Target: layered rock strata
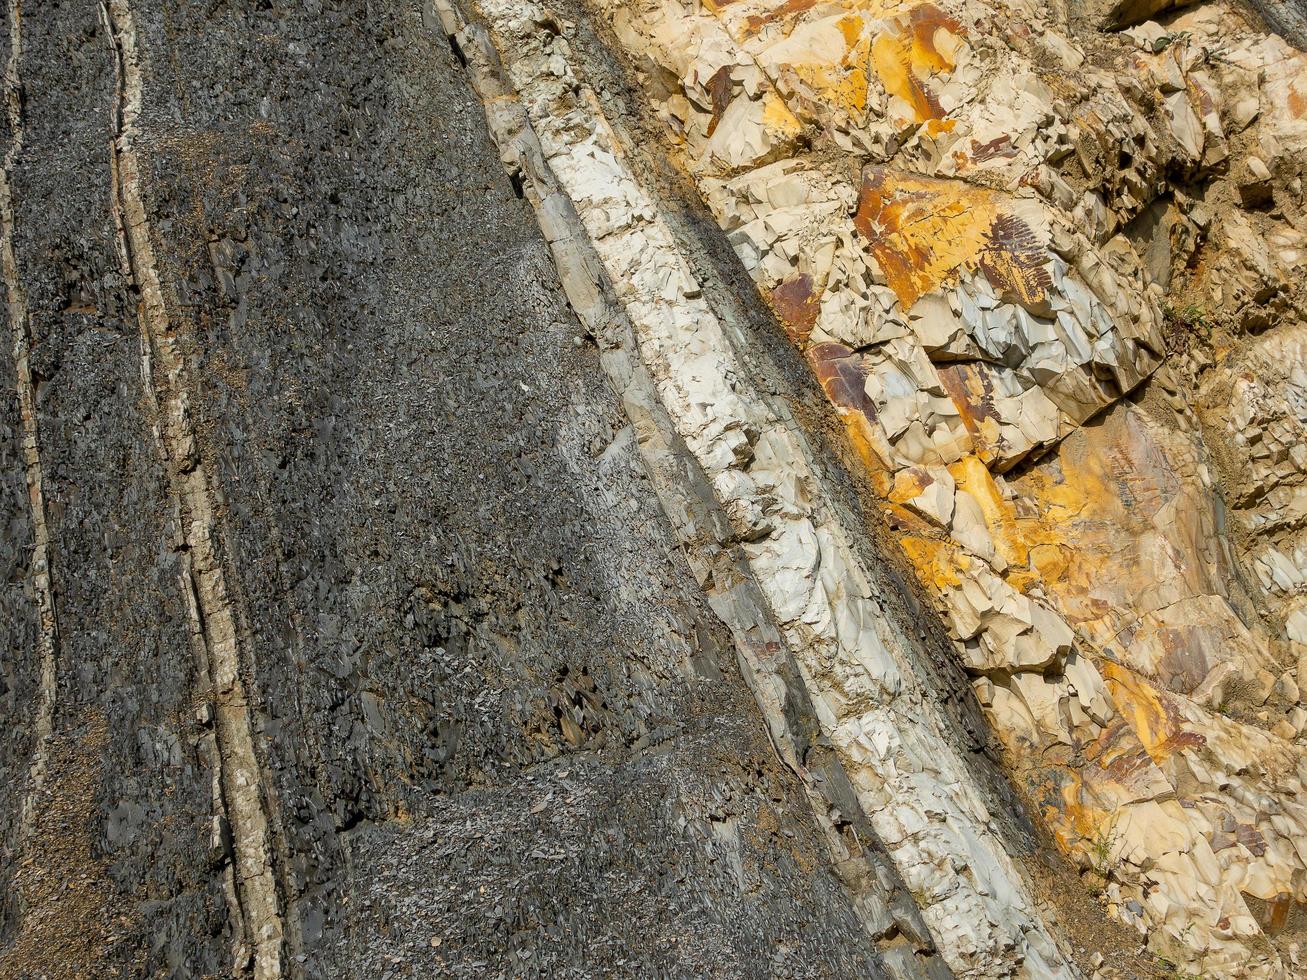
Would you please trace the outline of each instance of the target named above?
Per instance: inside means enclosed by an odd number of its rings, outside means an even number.
[[[663,409],[710,482],[815,705],[824,735],[835,748],[859,805],[915,900],[945,962],[958,975],[1071,975],[1039,917],[1025,884],[990,825],[990,816],[929,697],[901,636],[886,636],[875,595],[817,478],[801,435],[760,389],[752,387],[725,325],[719,321],[653,200],[624,162],[625,152],[573,59],[558,24],[543,7],[509,1],[477,7],[496,47],[492,50],[449,9],[446,25],[481,77],[479,87],[504,158],[530,176],[548,239],[565,243],[557,255],[565,280],[594,274],[574,252],[578,235],[586,238],[634,333],[643,367],[653,376]],[[583,282],[577,309],[601,338],[610,330],[611,313],[593,299],[593,282]],[[763,693],[759,702],[774,715],[779,705]],[[874,933],[885,933],[881,912],[869,924]],[[504,63],[504,78],[495,71],[495,50]],[[732,609],[727,621],[745,625]]]
[[[684,506],[673,527],[642,461],[633,426],[569,303],[533,213],[499,163],[466,72],[436,18],[411,4],[356,1],[302,5],[10,4],[0,49],[7,52],[3,264],[8,339],[0,350],[0,625],[5,637],[0,684],[0,976],[386,976],[786,974],[800,976],[942,975],[928,926],[858,810],[796,677],[788,675],[783,714],[809,783],[778,759],[723,624],[687,562],[678,533],[731,533],[683,447],[664,457]],[[761,656],[786,667],[764,598],[748,631]],[[1020,822],[994,780],[986,801],[997,826]],[[795,403],[816,414],[821,393],[795,382]],[[810,802],[812,786],[839,803]]]
[[[337,0],[280,6],[7,3],[0,256],[9,331],[0,364],[0,609],[7,645],[0,676],[0,856],[0,976],[742,975],[944,977],[1295,976],[1305,968],[1307,675],[1306,61],[1295,3],[998,5],[982,0],[557,0]]]
[[[1169,27],[1147,22],[1116,38],[1085,35],[1054,10],[970,5],[834,3],[767,5],[743,1],[724,4],[597,4],[594,10],[624,50],[675,151],[757,286],[843,416],[922,582],[936,597],[1012,769],[1060,842],[1116,916],[1142,930],[1156,950],[1191,969],[1228,975],[1282,975],[1297,956],[1291,935],[1268,945],[1302,895],[1300,712],[1290,633],[1298,579],[1295,347],[1302,309],[1303,54],[1214,7],[1184,14]],[[1192,409],[1217,385],[1237,399],[1220,432]],[[1126,398],[1180,346],[1196,349],[1165,369],[1153,402]],[[1251,685],[1259,707],[1278,690],[1278,716],[1240,717],[1234,706]],[[1253,548],[1229,528],[1254,501],[1271,497],[1248,522]],[[1283,397],[1252,381],[1251,366],[1284,380]],[[1192,338],[1220,321],[1224,339]],[[1224,457],[1232,479],[1214,471],[1213,451]],[[1274,370],[1263,347],[1284,351]]]

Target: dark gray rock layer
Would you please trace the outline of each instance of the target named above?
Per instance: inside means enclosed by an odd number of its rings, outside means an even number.
[[[170,323],[183,351],[198,450],[214,480],[216,540],[237,618],[290,975],[875,975],[879,968],[821,846],[799,786],[777,763],[726,636],[685,566],[641,468],[620,408],[563,298],[531,212],[503,174],[454,51],[414,3],[142,3],[132,7],[144,86],[135,152]],[[122,268],[111,168],[119,83],[106,28],[95,5],[49,2],[21,11],[22,148],[12,169],[16,261],[28,311],[59,641],[52,738],[38,746],[30,736],[38,679],[30,514],[9,344],[0,358],[0,545],[2,630],[0,772],[0,976],[225,976],[241,969],[229,823],[223,819],[209,701],[179,567],[178,509],[142,376],[139,286]],[[27,833],[16,824],[34,751],[49,760]]]

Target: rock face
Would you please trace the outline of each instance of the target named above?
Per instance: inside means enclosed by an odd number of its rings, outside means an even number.
[[[1056,9],[1020,8],[1016,28],[983,4],[735,3],[694,7],[670,1],[599,6],[685,170],[847,426],[906,554],[945,619],[1012,772],[1066,854],[1094,879],[1109,913],[1139,929],[1156,952],[1202,974],[1280,975],[1297,964],[1297,947],[1284,925],[1304,886],[1299,696],[1289,635],[1301,561],[1295,489],[1302,470],[1301,352],[1304,101],[1307,60],[1278,37],[1257,33],[1228,11],[1210,7],[1114,36],[1086,33]],[[1157,397],[1131,396],[1158,369]]]
[[[102,6],[8,2],[0,240],[9,340],[0,359],[1,604],[0,685],[0,976],[502,976],[1291,977],[1307,967],[1307,545],[1307,68],[1300,7],[995,5],[985,0],[435,0],[214,6],[114,0]]]

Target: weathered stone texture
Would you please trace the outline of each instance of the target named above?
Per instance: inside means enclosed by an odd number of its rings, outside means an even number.
[[[14,873],[1,972],[19,977],[79,970],[132,976],[141,970],[221,971],[230,963],[231,947],[222,938],[227,908],[221,881],[221,847],[216,847],[211,777],[198,719],[183,597],[178,587],[174,516],[141,388],[141,358],[133,292],[121,273],[110,201],[110,142],[115,81],[111,51],[96,9],[51,5],[21,16],[21,56],[6,82],[22,86],[21,149],[10,172],[18,279],[7,300],[25,294],[50,546],[50,569],[60,619],[50,739],[23,747],[48,759],[42,782],[32,785],[25,756],[16,761],[15,793],[32,793],[33,820],[10,852]],[[36,732],[39,676],[33,648],[9,647],[26,670],[12,724]],[[12,544],[30,554],[33,547],[30,510]]]
[[[1281,975],[1298,957],[1291,935],[1270,953],[1262,933],[1282,934],[1282,924],[1250,910],[1304,900],[1297,848],[1229,850],[1216,824],[1244,820],[1287,842],[1305,830],[1291,814],[1297,762],[1222,776],[1198,763],[1203,705],[1230,712],[1247,685],[1280,692],[1272,709],[1233,718],[1207,759],[1240,754],[1236,744],[1297,737],[1298,689],[1282,624],[1298,591],[1295,352],[1283,346],[1301,321],[1303,54],[1218,5],[1181,13],[1167,26],[1148,21],[1118,37],[1093,34],[1059,8],[994,9],[975,3],[686,4],[654,1],[592,5],[623,48],[672,149],[850,430],[924,585],[936,595],[1014,771],[1066,852],[1090,874],[1105,873],[1107,910],[1148,934],[1153,948],[1196,969],[1234,975]],[[1194,330],[1221,328],[1178,361],[1192,404],[1126,400]],[[1211,455],[1216,454],[1236,500],[1275,493],[1247,527],[1257,544],[1234,530]],[[1170,744],[1139,701],[1149,682],[1190,726]],[[1206,389],[1236,397],[1234,429],[1198,412]],[[1274,367],[1248,354],[1263,345],[1284,353]],[[1173,767],[1176,752],[1196,761],[1185,774]],[[1156,387],[1176,394],[1168,365]],[[1254,376],[1288,396],[1259,394]],[[1274,328],[1269,343],[1246,335]]]
[[[120,0],[6,4],[0,247],[7,319],[0,368],[0,977],[543,975],[1014,977],[1165,974],[1287,978],[1305,969],[1307,713],[1307,69],[1300,2],[997,4],[984,0],[458,0],[217,4]]]
[[[487,137],[483,114],[447,38],[412,5],[312,4],[295,10],[114,3],[112,31],[139,59],[142,105],[130,134],[166,320],[153,344],[176,344],[181,373],[152,379],[158,401],[182,389],[196,456],[179,456],[142,376],[141,280],[122,273],[110,149],[122,94],[107,31],[95,7],[35,6],[23,15],[24,147],[14,168],[16,249],[31,318],[60,629],[58,701],[43,806],[68,816],[21,842],[10,828],[31,750],[34,623],[25,562],[32,534],[18,449],[6,449],[8,595],[5,693],[17,724],[5,728],[6,880],[17,880],[4,918],[2,972],[7,975],[322,975],[584,973],[878,975],[883,968],[836,875],[798,781],[775,759],[727,635],[686,565],[635,451],[632,429],[563,293],[529,206],[516,197]],[[248,882],[230,877],[239,836],[223,805],[222,682],[207,680],[213,636],[196,638],[182,565],[196,560],[178,495],[197,459],[204,469],[258,765],[256,799],[269,825],[282,949],[277,967],[258,959]],[[52,901],[40,878],[89,876],[83,904]],[[12,383],[6,389],[6,438],[19,439]]]

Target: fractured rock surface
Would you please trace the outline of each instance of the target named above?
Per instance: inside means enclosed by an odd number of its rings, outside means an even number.
[[[439,0],[214,6],[114,0],[100,8],[8,2],[0,256],[10,338],[0,362],[2,624],[0,768],[0,976],[502,976],[1291,977],[1307,969],[1307,532],[1307,65],[1297,4],[1000,4],[991,0]]]
[[[784,973],[813,976],[884,975],[885,968],[836,872],[801,784],[776,760],[727,633],[689,569],[635,450],[633,430],[566,300],[534,218],[499,165],[478,103],[444,34],[409,5],[340,4],[260,12],[131,3],[143,98],[131,140],[169,329],[184,359],[185,381],[154,375],[155,387],[185,384],[196,455],[209,475],[213,531],[232,608],[275,876],[280,962],[257,968],[281,976]],[[142,376],[141,285],[123,272],[114,210],[115,56],[95,5],[37,5],[22,11],[23,145],[12,167],[14,249],[27,312],[59,637],[52,736],[35,745],[39,618],[16,369],[4,345],[4,676],[1,977],[244,976],[256,969],[248,883],[234,875],[239,843],[222,774],[232,766],[215,737],[218,682],[194,633],[182,563],[195,557],[172,487],[189,466],[159,444],[162,409],[149,401]],[[18,824],[33,753],[47,759],[29,831]]]
[[[1155,951],[1192,969],[1229,975],[1281,975],[1297,966],[1297,945],[1283,923],[1304,894],[1297,797],[1300,723],[1295,644],[1286,631],[1299,586],[1297,332],[1301,326],[1302,110],[1304,55],[1219,6],[1109,36],[1087,34],[1057,9],[1011,8],[1019,30],[982,4],[736,3],[702,5],[654,1],[588,7],[619,45],[679,167],[692,179],[748,274],[844,419],[908,557],[948,623],[1012,771],[1066,854],[1086,871],[1111,915],[1138,928]],[[565,41],[534,57],[517,38],[499,47],[524,92],[542,76],[580,77]],[[1237,398],[1220,431],[1201,408],[1211,396]],[[484,14],[545,24],[552,14],[524,7]],[[1170,353],[1154,397],[1136,393]],[[1226,827],[1244,824],[1251,844],[1229,845]]]

